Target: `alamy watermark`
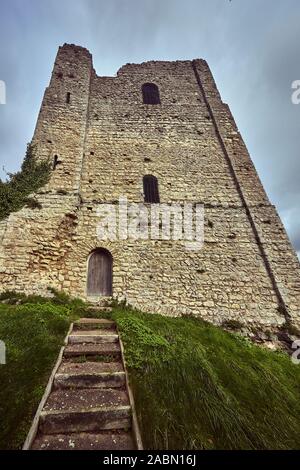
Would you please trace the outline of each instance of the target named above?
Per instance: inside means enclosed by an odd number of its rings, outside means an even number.
[[[118,204],[102,204],[97,207],[97,215],[99,219],[97,226],[97,236],[99,240],[107,240],[111,241],[122,240],[171,240],[182,241],[186,250],[197,251],[203,247],[204,241],[204,208],[203,204],[188,203],[155,204],[129,203],[126,196],[120,196]]]
[[[300,104],[300,80],[294,80],[291,85],[291,88],[294,90],[291,96],[291,100],[293,104]]]
[[[295,351],[291,356],[291,359],[294,364],[299,365],[300,363],[300,340],[295,340],[292,345],[292,349],[296,350]]]
[[[5,341],[0,340],[0,366],[2,363],[2,365],[6,364],[6,346],[4,342]]]
[[[0,80],[0,105],[2,104],[6,104],[6,85],[4,81],[2,80]]]

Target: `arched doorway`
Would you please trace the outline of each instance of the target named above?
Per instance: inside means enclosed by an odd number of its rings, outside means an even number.
[[[103,296],[112,296],[112,273],[113,259],[111,254],[107,249],[100,248],[93,251],[90,256],[88,262],[87,290],[87,295],[90,296],[102,295]]]

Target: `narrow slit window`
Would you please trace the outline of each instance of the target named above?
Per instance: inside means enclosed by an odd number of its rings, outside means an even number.
[[[69,91],[66,96],[66,103],[69,104],[71,100],[71,94]]]
[[[142,85],[143,103],[146,104],[152,104],[150,105],[160,104],[160,96],[158,86],[152,83],[146,83]]]
[[[144,201],[144,202],[149,203],[158,203],[160,202],[158,186],[158,181],[156,177],[152,175],[145,175],[143,178]]]
[[[60,162],[57,155],[55,155],[53,161],[53,170],[55,170],[57,166]]]

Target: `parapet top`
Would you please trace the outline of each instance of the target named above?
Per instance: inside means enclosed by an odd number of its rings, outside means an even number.
[[[155,60],[147,61],[139,63],[127,63],[120,67],[115,76],[121,75],[129,70],[141,68],[166,67],[175,67],[184,65],[191,66],[192,62],[196,61],[201,63],[206,66],[208,66],[206,61],[203,59],[194,59],[190,60],[175,60],[177,61]],[[65,43],[64,45],[59,47],[60,51],[68,53],[69,52],[73,54],[79,54],[89,58],[92,62],[92,55],[88,49],[78,45]],[[96,74],[99,78],[103,78],[102,77]]]

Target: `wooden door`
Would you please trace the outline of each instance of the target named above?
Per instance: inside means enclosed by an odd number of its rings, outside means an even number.
[[[87,294],[91,296],[95,295],[112,296],[112,256],[108,251],[103,249],[99,249],[94,251],[89,258],[88,269]]]

